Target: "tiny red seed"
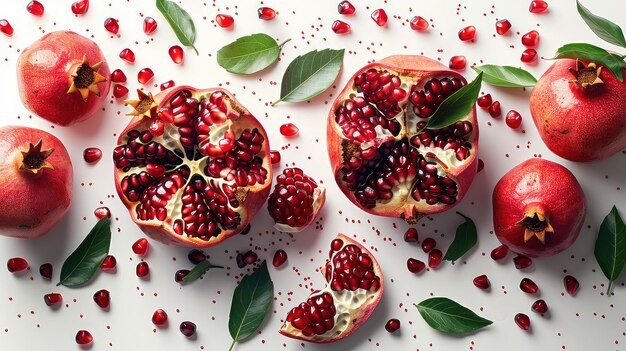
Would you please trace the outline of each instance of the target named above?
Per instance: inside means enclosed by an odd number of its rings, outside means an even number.
[[[506,115],[506,120],[505,118],[506,123],[510,128],[515,129],[519,127],[521,125],[522,121],[522,117],[518,112],[514,110],[510,110]]]
[[[570,275],[566,275],[568,276],[565,276],[563,281],[566,289],[569,295],[574,296],[577,292],[579,288],[579,284],[578,280],[574,277]]]
[[[449,63],[449,68],[457,70],[463,70],[466,68],[467,62],[466,57],[462,55],[457,55],[459,56],[452,56]]]
[[[7,262],[7,268],[9,272],[19,272],[27,269],[29,266],[28,262],[24,258],[18,257],[13,257],[15,258],[10,258]]]
[[[535,301],[531,307],[531,310],[537,313],[544,314],[548,311],[548,307],[545,301],[541,299],[536,301]]]
[[[383,26],[387,23],[388,19],[388,17],[385,10],[381,9],[377,9],[372,12],[371,17],[377,25],[382,27]]]
[[[41,276],[46,279],[51,279],[52,277],[53,271],[53,267],[51,263],[45,263],[41,265],[39,271]]]
[[[105,29],[110,32],[114,34],[117,34],[119,30],[119,21],[116,19],[110,17],[105,20],[104,25]]]
[[[183,62],[184,56],[184,52],[182,48],[178,45],[173,45],[175,46],[170,47],[168,51],[169,55],[174,63],[176,64],[180,64]]]
[[[429,267],[433,269],[437,268],[440,264],[442,260],[443,256],[443,252],[438,249],[434,249],[429,253],[428,258],[428,263]]]
[[[500,35],[504,35],[510,30],[511,26],[511,24],[508,20],[504,19],[496,22],[496,32]]]
[[[108,207],[99,207],[94,210],[94,214],[97,218],[101,219],[106,217],[107,218],[111,218],[111,213]]]
[[[120,98],[127,96],[129,92],[128,88],[123,85],[119,84],[116,83],[113,88],[113,95],[114,97],[119,99]]]
[[[293,137],[297,135],[299,131],[298,127],[291,123],[287,123],[280,126],[280,132],[283,136],[288,137]]]
[[[117,83],[123,83],[127,81],[127,78],[123,71],[119,69],[115,69],[111,74],[111,81]]]
[[[0,31],[6,35],[11,37],[14,32],[14,30],[10,23],[5,19],[1,19],[3,20],[0,20]]]
[[[523,45],[529,48],[533,48],[537,47],[539,43],[540,37],[539,33],[534,30],[527,33],[522,36],[521,41]]]
[[[515,315],[514,320],[517,325],[522,329],[527,331],[529,330],[531,326],[529,317],[525,314],[521,313],[519,313]]]
[[[422,271],[425,267],[425,263],[418,259],[413,258],[409,258],[408,260],[407,258],[407,268],[410,272],[414,273],[418,273]]]
[[[157,29],[158,24],[157,23],[155,19],[151,17],[146,17],[143,22],[143,30],[146,35],[149,35],[154,33]]]
[[[168,317],[167,313],[162,309],[158,309],[154,311],[152,318],[152,323],[158,326],[163,326],[167,323]]]
[[[281,160],[281,156],[280,152],[275,150],[271,150],[270,152],[270,156],[271,162],[273,165],[278,164]]]
[[[27,6],[27,11],[32,14],[36,16],[42,16],[44,13],[44,6],[39,1],[33,0]]]
[[[123,60],[129,63],[134,63],[136,58],[134,53],[131,49],[127,48],[125,48],[120,52],[119,57]]]
[[[234,24],[234,20],[232,16],[224,14],[217,14],[215,20],[220,27],[225,28],[232,26]]]
[[[458,36],[461,41],[470,41],[475,39],[476,32],[476,28],[473,26],[468,26],[458,31]]]
[[[259,7],[257,11],[258,15],[258,18],[267,21],[274,19],[276,16],[276,12],[273,8],[267,7]]]
[[[203,261],[205,261],[207,257],[206,256],[202,250],[194,249],[189,252],[187,256],[189,260],[192,264],[198,264]]]
[[[350,32],[351,30],[351,26],[343,21],[337,20],[335,21],[334,21],[331,28],[337,34],[345,34]]]
[[[86,148],[83,153],[83,157],[84,161],[91,164],[95,163],[101,159],[102,155],[102,151],[98,148],[94,147],[89,147],[91,148]]]
[[[414,16],[410,21],[410,28],[416,31],[425,31],[428,29],[429,25],[428,21],[423,18],[424,17],[418,16]]]
[[[196,325],[193,323],[189,321],[184,321],[180,324],[179,328],[180,332],[187,337],[190,337],[194,335],[196,331]]]
[[[496,101],[492,103],[488,110],[489,114],[494,118],[500,117],[502,113],[501,108],[501,106],[499,101]]]
[[[88,10],[89,6],[89,0],[82,0],[74,2],[71,6],[71,11],[76,15],[81,15],[85,14]]]
[[[487,95],[480,96],[477,100],[477,102],[478,106],[484,109],[488,109],[491,106],[492,102],[492,98],[490,94],[485,94]]]
[[[348,1],[343,1],[338,4],[338,13],[344,15],[352,15],[354,14],[356,10],[354,6]]]
[[[478,276],[473,279],[473,283],[477,288],[485,290],[490,288],[490,282],[487,276],[485,275],[482,275]]]
[[[436,242],[433,238],[427,237],[422,243],[422,248],[425,253],[428,253],[436,247]]]
[[[93,300],[100,308],[105,309],[109,307],[110,305],[110,293],[107,289],[103,289],[98,291],[93,295]]]
[[[277,268],[281,266],[286,262],[288,257],[286,252],[284,250],[280,249],[275,252],[273,259],[273,266]]]
[[[531,1],[529,8],[530,13],[540,14],[545,13],[548,11],[548,3],[545,1],[538,0],[540,1]]]
[[[141,70],[140,70],[138,74],[138,79],[139,83],[144,84],[146,84],[151,81],[154,76],[154,72],[149,68],[145,68]]]
[[[525,63],[532,63],[536,61],[538,55],[536,50],[534,49],[527,49],[522,52],[520,59],[520,60]]]
[[[147,239],[145,238],[139,238],[132,246],[132,251],[136,254],[140,256],[143,256],[147,254],[149,244]]]
[[[411,227],[405,233],[404,238],[405,242],[417,242],[418,240],[418,233],[416,229],[417,228]]]
[[[390,333],[392,333],[396,331],[400,328],[400,321],[397,319],[389,319],[385,326],[385,329]]]
[[[505,245],[501,245],[492,250],[490,255],[491,257],[494,261],[498,261],[503,259],[507,256],[508,252],[509,251],[507,246]]]
[[[528,278],[523,278],[520,283],[520,289],[524,292],[530,294],[535,294],[539,292],[539,288],[535,282]]]
[[[79,330],[76,335],[75,338],[76,343],[80,345],[86,345],[92,343],[93,339],[93,337],[89,331],[85,330]]]
[[[116,259],[114,256],[110,255],[108,255],[103,261],[100,266],[100,269],[105,272],[113,270],[116,266]]]
[[[150,272],[149,266],[147,262],[140,262],[136,267],[136,275],[141,278],[144,277],[146,277]]]
[[[165,82],[160,85],[160,90],[162,91],[175,86],[175,82],[172,80],[168,80],[170,81]]]
[[[51,306],[60,304],[62,301],[62,295],[59,293],[52,293],[44,295],[44,301],[47,306]]]

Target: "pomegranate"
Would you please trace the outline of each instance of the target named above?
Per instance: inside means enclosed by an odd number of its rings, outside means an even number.
[[[70,31],[56,31],[45,35],[22,51],[18,59],[17,68],[18,88],[21,100],[28,109],[39,116],[53,123],[65,126],[86,120],[94,115],[100,108],[107,96],[110,86],[109,76],[110,72],[106,59],[97,44],[89,39]]]
[[[310,295],[306,301],[301,303],[290,311],[279,333],[289,337],[317,343],[326,343],[341,340],[350,335],[369,318],[382,296],[384,288],[383,275],[377,262],[367,249],[355,241],[340,233],[331,243],[330,257],[326,262],[323,272],[327,283],[325,288]]]
[[[92,335],[89,331],[85,330],[79,330],[76,335],[75,338],[76,343],[80,345],[87,345],[91,344],[93,340],[93,336]]]
[[[421,56],[391,56],[379,62],[370,64],[355,73],[335,101],[328,116],[328,150],[336,181],[343,193],[356,205],[367,212],[383,216],[404,218],[408,223],[415,223],[424,215],[442,212],[459,203],[472,182],[477,169],[478,127],[474,108],[466,117],[450,126],[440,129],[422,129],[442,101],[466,84],[464,77],[435,61]]]
[[[41,236],[48,232],[67,212],[72,200],[72,188],[73,172],[71,160],[66,149],[60,140],[48,133],[38,129],[16,126],[6,126],[0,128],[0,177],[4,185],[0,188],[0,234],[13,237],[32,238]]]
[[[561,157],[576,162],[587,162],[605,159],[626,148],[626,82],[620,82],[610,70],[592,63],[578,61],[571,59],[559,59],[547,70],[534,87],[530,99],[530,110],[535,124],[543,141],[550,150]]]
[[[196,324],[192,322],[188,321],[182,321],[179,327],[180,332],[187,337],[192,337],[196,332]]]
[[[116,186],[119,196],[129,210],[132,218],[146,234],[157,240],[170,245],[205,247],[211,246],[243,231],[268,197],[271,185],[272,173],[267,135],[261,124],[228,92],[222,89],[198,90],[188,86],[177,86],[161,92],[154,97],[140,92],[139,100],[128,101],[135,109],[131,114],[135,116],[119,137],[118,144],[113,153]],[[159,128],[152,127],[155,122]]]
[[[493,215],[495,234],[502,243],[515,252],[530,257],[544,257],[556,254],[570,247],[578,236],[586,213],[585,197],[581,188],[573,174],[563,166],[553,162],[537,158],[524,161],[504,175],[496,185],[493,192]]]

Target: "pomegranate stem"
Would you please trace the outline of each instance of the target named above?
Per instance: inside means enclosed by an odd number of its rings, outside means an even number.
[[[54,148],[42,151],[42,141],[41,139],[34,145],[29,142],[29,148],[25,151],[21,151],[23,158],[19,168],[23,170],[37,174],[41,170],[45,168],[49,169],[54,170],[54,166],[45,160],[54,152]]]

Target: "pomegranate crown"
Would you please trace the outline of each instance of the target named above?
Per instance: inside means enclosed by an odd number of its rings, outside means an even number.
[[[54,152],[54,148],[46,150],[42,150],[42,140],[40,140],[34,145],[30,142],[27,151],[21,151],[22,156],[23,158],[19,168],[26,171],[31,172],[34,174],[38,174],[38,172],[45,168],[54,169],[53,165],[45,160]]]
[[[554,229],[550,224],[541,205],[537,204],[529,204],[524,213],[524,218],[517,223],[517,225],[525,227],[524,238],[524,242],[529,241],[534,235],[541,243],[545,244],[545,239],[546,233],[554,233]]]
[[[78,92],[86,103],[90,91],[100,97],[100,91],[97,84],[102,82],[106,82],[106,78],[97,72],[104,62],[99,62],[91,66],[85,54],[81,63],[75,67],[75,71],[71,74],[72,78],[70,87],[67,94]]]
[[[602,69],[602,65],[598,67],[595,62],[591,62],[586,65],[581,61],[577,59],[576,62],[576,68],[570,68],[569,71],[576,78],[569,82],[573,83],[577,83],[584,88],[598,84],[602,84],[605,83],[601,80],[600,75]]]

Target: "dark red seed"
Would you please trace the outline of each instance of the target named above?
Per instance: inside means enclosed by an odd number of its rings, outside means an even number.
[[[53,271],[53,267],[51,263],[45,263],[41,265],[39,270],[40,274],[43,278],[50,279],[52,278]]]
[[[257,9],[258,14],[258,18],[267,21],[274,19],[276,16],[276,12],[273,8],[267,7],[261,7]]]
[[[182,48],[178,45],[173,45],[175,46],[170,47],[168,51],[169,55],[174,63],[176,64],[180,64],[183,62],[184,56],[184,52]]]
[[[491,257],[494,261],[498,261],[503,259],[507,256],[508,252],[508,247],[504,245],[501,245],[492,250],[490,255]]]
[[[152,318],[152,323],[158,326],[162,326],[166,324],[168,319],[168,315],[165,311],[161,309],[158,309],[154,311]]]
[[[496,101],[492,103],[488,110],[489,114],[494,118],[500,117],[502,113],[501,110],[501,106],[499,101]]]
[[[258,257],[258,255],[253,251],[251,250],[243,254],[242,258],[245,264],[248,265],[254,264],[257,261]]]
[[[518,269],[524,269],[530,267],[532,264],[532,259],[526,256],[520,255],[519,255],[513,258],[515,267]]]
[[[188,253],[188,257],[189,261],[193,264],[197,264],[201,262],[206,260],[206,256],[202,250],[194,249]]]
[[[108,290],[104,289],[97,291],[93,296],[94,301],[100,308],[105,309],[109,307],[110,303],[110,294]]]
[[[519,313],[515,315],[514,320],[517,325],[522,329],[527,331],[528,330],[529,330],[531,326],[529,317],[525,314],[521,313]]]
[[[85,14],[88,10],[89,6],[89,0],[81,0],[74,2],[71,6],[71,11],[76,15],[81,15]]]
[[[125,74],[119,69],[115,69],[111,74],[111,81],[114,82],[118,83],[122,83],[127,81],[127,78]]]
[[[348,1],[343,1],[338,4],[338,13],[344,15],[352,15],[354,14],[356,10],[354,6]]]
[[[342,21],[338,20],[334,21],[331,28],[337,34],[344,34],[349,33],[351,29],[350,25]]]
[[[534,30],[527,33],[522,36],[521,41],[523,45],[529,48],[535,48],[537,47],[539,43],[540,37],[539,33]]]
[[[225,28],[232,26],[234,24],[234,20],[232,16],[224,14],[217,14],[215,20],[220,27]]]
[[[26,7],[28,12],[36,16],[42,16],[44,13],[44,7],[39,1],[33,0]]]
[[[24,259],[19,257],[14,257],[16,258],[10,258],[7,262],[7,267],[10,273],[11,272],[17,272],[21,271],[26,270],[29,266],[28,262]]]
[[[155,19],[151,17],[146,17],[143,22],[143,30],[146,35],[148,35],[153,34],[156,30],[158,25]]]
[[[154,76],[154,75],[153,71],[149,68],[145,68],[141,70],[140,70],[138,74],[138,79],[139,83],[144,84],[145,84],[151,81]]]
[[[500,35],[504,35],[510,30],[511,26],[511,24],[508,20],[504,19],[496,22],[496,32]]]
[[[428,21],[423,18],[424,17],[418,16],[414,16],[410,21],[410,28],[416,31],[425,31],[428,29],[429,25]]]
[[[427,237],[422,243],[422,248],[425,253],[428,253],[436,247],[436,242],[433,238]]]
[[[94,215],[99,219],[107,218],[111,218],[111,213],[108,207],[99,207],[94,210]]]
[[[288,257],[286,252],[284,250],[280,249],[275,252],[273,259],[273,266],[277,268],[281,266],[286,262]]]
[[[541,299],[536,301],[535,301],[531,307],[531,310],[537,313],[544,314],[548,311],[548,307],[545,301]]]
[[[119,30],[119,21],[116,19],[110,17],[105,20],[104,25],[105,29],[110,32],[114,34],[117,34]]]
[[[387,23],[388,19],[388,17],[385,10],[381,9],[377,9],[372,12],[371,17],[377,25],[382,27],[383,26]]]
[[[90,163],[90,164],[95,163],[100,160],[102,156],[102,152],[99,148],[91,147],[90,148],[86,148],[83,153],[83,157],[85,162]]]
[[[517,128],[521,125],[522,121],[522,117],[518,112],[514,110],[510,110],[506,115],[506,116],[505,120],[507,125],[508,126],[513,129]]]
[[[293,137],[297,135],[299,131],[298,127],[291,123],[287,123],[280,126],[280,132],[283,136],[288,137]]]
[[[10,23],[5,19],[1,19],[3,20],[0,20],[0,31],[6,35],[11,37],[14,32],[14,30]]]
[[[578,280],[574,277],[570,275],[566,275],[563,280],[566,290],[567,291],[569,295],[574,296],[577,292],[579,288],[579,284]]]
[[[520,283],[520,289],[524,292],[530,294],[535,294],[539,292],[539,288],[535,282],[528,278],[523,278]]]
[[[404,238],[405,242],[417,242],[418,240],[418,233],[416,229],[417,228],[411,227],[405,233]]]
[[[485,275],[482,275],[478,276],[473,279],[473,283],[477,288],[485,290],[490,288],[490,282],[487,276]]]
[[[160,90],[162,91],[175,86],[175,82],[172,80],[168,80],[170,81],[165,82],[160,85]]]
[[[393,333],[394,332],[400,328],[400,321],[397,319],[389,319],[385,326],[385,328],[389,333]]]
[[[62,301],[62,295],[59,293],[52,293],[44,295],[44,301],[47,306],[51,306],[60,304]]]
[[[434,249],[429,253],[428,258],[428,263],[429,267],[433,269],[437,268],[440,264],[442,260],[443,256],[443,252],[438,249]]]
[[[525,63],[532,63],[536,61],[538,55],[536,50],[534,49],[528,49],[524,50],[521,56],[520,60]]]
[[[127,48],[125,48],[120,52],[119,57],[123,60],[129,63],[134,63],[136,58],[134,53],[131,49]]]
[[[116,265],[116,260],[114,256],[110,255],[108,255],[103,261],[100,266],[100,268],[101,270],[106,272],[115,269]]]
[[[86,345],[92,343],[93,339],[93,337],[89,331],[85,330],[79,330],[76,335],[75,338],[76,343],[80,345]]]
[[[407,268],[410,272],[414,273],[418,273],[422,271],[425,267],[425,263],[420,260],[414,258],[410,258],[408,259],[407,260]]]
[[[128,88],[120,84],[115,84],[113,88],[113,96],[118,99],[126,96],[129,92]]]
[[[179,329],[181,333],[187,337],[190,337],[194,335],[196,331],[196,325],[193,323],[189,321],[183,321],[180,325]]]
[[[270,152],[270,156],[271,162],[273,165],[278,164],[281,160],[281,156],[280,152],[275,150],[271,150]]]
[[[481,172],[484,168],[484,161],[481,159],[478,160],[477,173]]]
[[[491,106],[492,102],[492,98],[490,94],[485,94],[487,95],[480,96],[477,100],[477,102],[478,106],[484,109],[488,109]]]
[[[147,239],[145,238],[140,238],[132,245],[132,249],[134,253],[140,256],[143,256],[147,254],[149,244]]]
[[[466,57],[462,55],[457,55],[459,56],[454,56],[450,58],[449,66],[451,69],[460,70],[464,70],[466,67],[467,62]]]
[[[538,0],[540,1],[531,1],[529,8],[529,12],[539,14],[546,13],[548,10],[548,3],[545,1]]]
[[[475,39],[476,32],[476,28],[473,26],[468,26],[458,31],[458,36],[461,41],[470,41]]]
[[[191,271],[186,269],[182,269],[175,272],[175,282],[179,283],[183,282],[184,277],[188,275],[190,272]]]
[[[242,231],[240,234],[242,235],[246,235],[250,232],[251,228],[251,226],[249,223]]]
[[[146,277],[150,272],[149,266],[147,262],[140,262],[136,267],[136,275],[141,278],[144,277]]]

